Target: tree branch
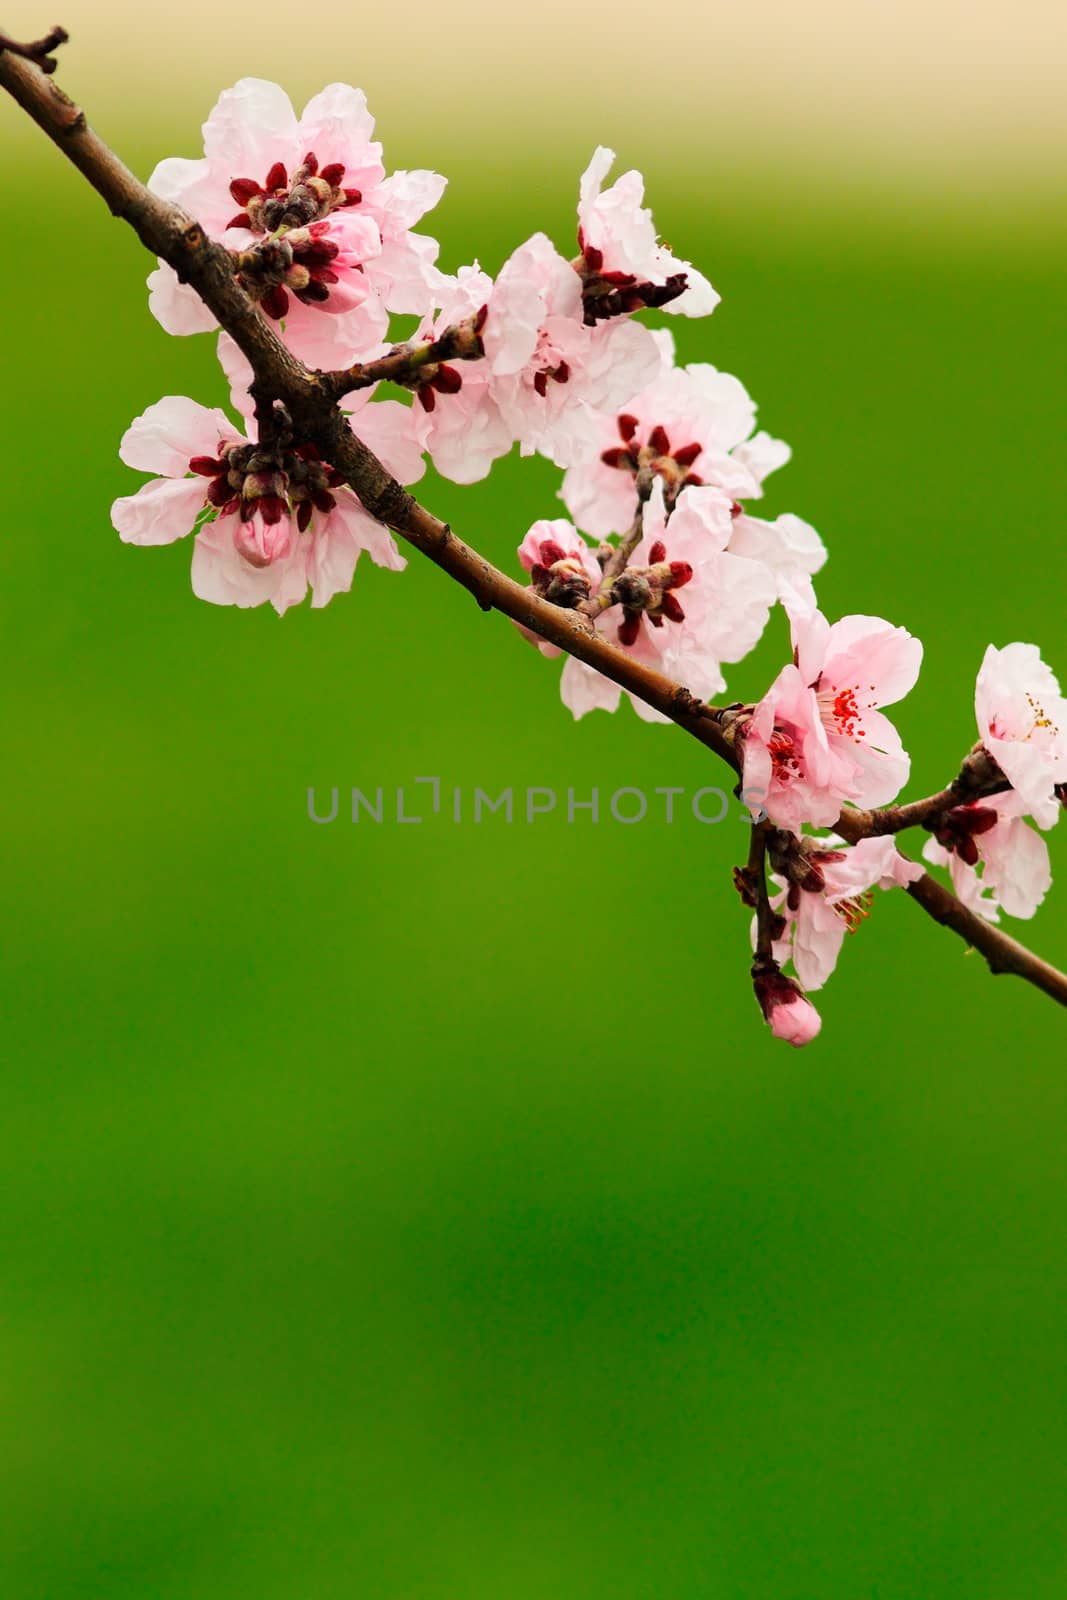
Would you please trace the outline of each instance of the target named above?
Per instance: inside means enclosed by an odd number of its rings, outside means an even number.
[[[265,420],[273,416],[274,401],[281,401],[300,437],[313,444],[344,477],[369,512],[391,528],[471,592],[484,610],[496,610],[589,665],[678,724],[738,772],[738,757],[721,729],[718,710],[596,633],[587,616],[555,606],[502,573],[416,502],[354,433],[333,402],[350,389],[369,385],[373,363],[339,373],[311,373],[290,353],[236,280],[231,253],[206,237],[198,222],[152,194],[89,127],[84,114],[47,76],[49,68],[30,63],[60,42],[56,31],[37,46],[15,47],[0,31],[0,83],[104,199],[112,213],[130,225],[148,250],[169,264],[198,294],[252,365],[258,414]],[[981,952],[994,973],[1013,972],[1067,1006],[1067,977],[974,913],[926,873],[908,891],[931,917]],[[879,813],[844,811],[836,827],[850,841],[887,829],[872,825]],[[411,375],[428,356],[400,347],[382,360]]]
[[[414,389],[435,377],[441,364],[456,360],[475,360],[485,355],[480,336],[481,318],[476,315],[450,327],[434,339],[399,344],[381,357],[367,363],[357,363],[346,369],[319,373],[318,378],[325,395],[337,401],[347,393],[371,387],[381,381],[390,381]]]
[[[5,51],[35,63],[44,74],[51,75],[56,69],[57,61],[52,52],[69,40],[69,35],[63,27],[56,26],[42,39],[29,43],[20,43],[0,30],[0,53]]]

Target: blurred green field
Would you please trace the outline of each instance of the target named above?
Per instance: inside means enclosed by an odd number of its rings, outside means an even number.
[[[9,215],[26,216],[45,192],[54,217],[0,260],[6,525],[0,594],[6,760],[0,1034],[3,1063],[0,1593],[22,1600],[1060,1600],[1067,1591],[1067,1226],[1063,1156],[1067,1093],[1061,1020],[1047,999],[986,969],[902,896],[883,896],[820,999],[825,1031],[805,1053],[772,1042],[747,988],[747,929],[728,879],[745,846],[739,825],[517,822],[310,825],[305,788],[398,786],[434,774],[448,787],[697,788],[722,776],[690,740],[622,713],[574,724],[558,702],[557,671],[416,556],[403,579],[361,567],[353,592],[317,614],[220,611],[191,597],[187,548],[131,550],[110,529],[109,502],[139,481],[115,455],[129,418],[168,391],[222,402],[210,340],[168,340],[146,312],[140,248],[44,143],[6,174]],[[712,321],[678,329],[685,354],[737,371],[796,453],[767,502],[811,519],[832,549],[819,589],[828,614],[869,610],[908,625],[927,645],[921,684],[895,718],[913,755],[914,795],[945,783],[973,738],[972,681],[986,643],[1033,639],[1063,674],[1064,228],[859,206],[799,191],[758,197],[664,170],[648,174],[664,236],[707,270],[725,299]],[[567,242],[585,145],[486,176],[472,150],[437,219],[447,267],[478,253],[489,271],[536,226]],[[513,458],[469,491],[428,479],[425,501],[504,565],[532,519],[555,514],[553,471]],[[730,681],[738,698],[760,693],[781,660],[781,624]],[[1057,891],[1023,937],[1063,964],[1067,947]],[[172,147],[146,133],[129,158],[143,172]]]

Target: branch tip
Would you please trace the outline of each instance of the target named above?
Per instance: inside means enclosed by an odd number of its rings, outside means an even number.
[[[69,35],[63,27],[57,25],[50,30],[48,34],[39,40],[27,43],[16,41],[0,30],[0,53],[6,51],[34,63],[46,76],[54,73],[58,64],[54,52],[69,40]]]

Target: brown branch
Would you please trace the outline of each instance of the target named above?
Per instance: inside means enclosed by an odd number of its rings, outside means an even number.
[[[483,609],[499,611],[592,667],[672,720],[738,771],[739,760],[720,724],[720,714],[683,686],[639,662],[595,632],[586,616],[555,606],[503,574],[421,506],[388,473],[336,409],[337,383],[353,374],[314,374],[295,359],[235,280],[231,253],[208,239],[199,224],[175,206],[153,196],[89,127],[82,111],[39,69],[6,43],[0,53],[0,83],[101,195],[114,215],[129,223],[148,250],[168,263],[197,292],[252,365],[257,409],[262,419],[273,417],[273,402],[281,401],[296,431],[340,471],[366,508],[470,591]],[[1067,977],[971,911],[927,874],[908,890],[930,916],[982,952],[993,972],[1013,972],[1067,1005]],[[844,812],[836,826],[846,840],[866,837],[872,813]]]
[[[333,402],[348,393],[371,387],[382,381],[390,381],[407,388],[416,388],[425,382],[432,382],[441,364],[457,360],[477,360],[485,354],[480,337],[480,318],[476,315],[450,327],[434,339],[399,344],[381,357],[367,363],[356,363],[349,368],[319,373],[318,378],[324,394]]]
[[[0,30],[0,53],[7,52],[35,63],[44,74],[51,75],[56,69],[57,61],[52,52],[69,40],[69,35],[62,27],[56,26],[42,39],[28,43],[20,43]]]
[[[933,831],[937,818],[948,811],[1009,790],[1010,785],[997,764],[981,745],[977,744],[967,756],[957,777],[944,789],[933,795],[902,805],[872,811],[852,810],[843,814],[837,825],[837,831],[841,832],[843,819],[848,818],[852,839],[897,833],[912,826],[923,826]]]
[[[767,835],[767,823],[754,823],[751,828],[749,857],[744,873],[745,882],[754,900],[756,917],[756,939],[755,958],[757,963],[773,961],[773,947],[775,931],[775,915],[771,908],[766,873]]]
[[[578,608],[583,614],[593,619],[618,602],[615,586],[616,581],[627,567],[631,557],[643,537],[644,525],[644,509],[652,493],[654,478],[647,464],[634,476],[638,502],[633,521],[629,530],[615,547],[606,544],[601,548],[610,551],[603,565],[601,580],[596,594],[581,602]]]
[[[1041,958],[996,926],[969,911],[959,899],[926,872],[923,877],[907,886],[907,891],[935,921],[956,933],[981,954],[994,974],[1012,974],[1021,977],[1067,1007],[1067,975]]]

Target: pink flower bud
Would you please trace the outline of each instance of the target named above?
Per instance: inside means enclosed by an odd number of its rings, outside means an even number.
[[[262,568],[284,559],[292,552],[292,521],[287,517],[270,524],[258,513],[248,522],[238,521],[234,531],[234,545],[240,555],[253,567]]]
[[[775,961],[763,960],[753,966],[753,987],[765,1018],[775,1037],[786,1040],[797,1048],[810,1042],[821,1030],[821,1017],[793,978],[783,975]]]

